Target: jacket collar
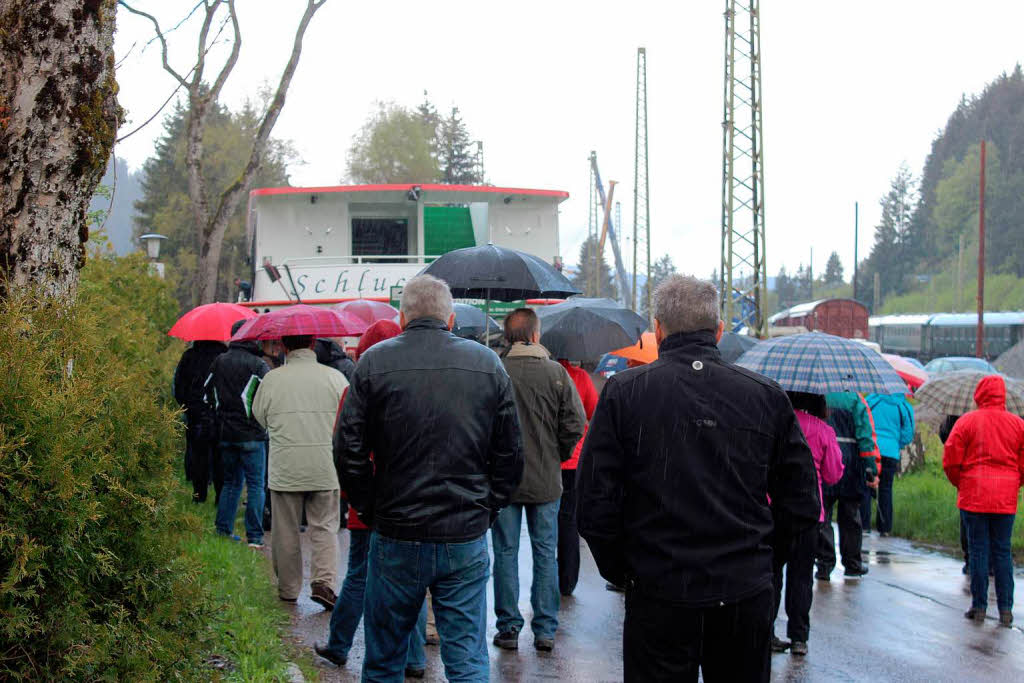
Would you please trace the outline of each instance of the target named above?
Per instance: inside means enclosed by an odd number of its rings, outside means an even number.
[[[317,363],[315,352],[311,349],[298,349],[288,352],[285,363],[287,364],[298,363]]]
[[[433,330],[449,330],[446,323],[447,322],[431,318],[419,318],[408,322],[403,331],[422,330],[422,329]]]
[[[250,341],[233,341],[228,344],[228,348],[240,350],[248,352],[258,356],[262,355],[261,345],[256,341]]]
[[[523,357],[532,357],[546,359],[550,359],[550,352],[542,345],[538,343],[515,342],[508,350],[506,354],[506,358]]]
[[[721,361],[721,354],[716,344],[714,332],[707,330],[699,330],[694,332],[685,332],[673,334],[663,339],[659,347],[659,357],[675,358],[696,356]]]

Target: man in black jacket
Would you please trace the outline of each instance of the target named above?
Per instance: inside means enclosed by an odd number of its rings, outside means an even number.
[[[249,547],[263,548],[263,513],[265,492],[266,432],[252,416],[253,399],[262,379],[270,369],[262,357],[262,347],[258,341],[229,342],[228,351],[214,359],[206,386],[206,400],[213,407],[219,432],[219,447],[224,473],[224,487],[219,501],[215,524],[217,533],[240,540],[232,531],[243,484],[248,488],[245,518],[246,535]],[[244,321],[239,321],[232,328],[233,335]]]
[[[217,453],[217,440],[212,410],[204,401],[204,389],[211,365],[216,357],[228,350],[223,342],[199,340],[194,342],[183,354],[175,370],[173,381],[173,395],[185,412],[186,428],[186,475],[193,485],[193,503],[206,502],[211,471],[212,469],[216,500],[219,501],[223,482],[220,459]]]
[[[489,563],[485,533],[519,483],[523,469],[522,445],[511,382],[497,355],[480,344],[455,337],[448,331],[454,320],[451,294],[445,282],[424,274],[410,280],[403,289],[400,317],[403,334],[372,346],[359,360],[335,429],[334,450],[341,486],[362,519],[372,528],[365,593],[365,639],[364,680],[401,680],[405,668],[408,639],[429,588],[442,642],[442,657],[449,680],[485,680],[489,677],[486,635],[486,587]]]
[[[774,381],[722,361],[716,344],[724,329],[718,313],[718,293],[713,284],[675,274],[658,287],[654,304],[659,360],[615,375],[607,382],[591,422],[577,470],[579,534],[588,542],[602,576],[613,584],[626,586],[626,611],[623,636],[625,681],[696,680],[700,668],[706,681],[767,681],[770,673],[770,641],[773,598],[770,536],[809,529],[818,523],[820,508],[813,459],[786,395]]]
[[[355,368],[355,364],[352,360],[345,352],[340,345],[329,339],[324,338],[322,339],[317,339],[314,346],[314,350],[318,363],[331,367],[342,373],[350,383]]]

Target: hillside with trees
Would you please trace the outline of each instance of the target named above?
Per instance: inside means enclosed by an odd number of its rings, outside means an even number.
[[[1021,238],[1024,219],[1024,73],[1018,64],[1010,74],[1002,74],[975,97],[964,96],[933,143],[920,177],[915,177],[905,165],[898,170],[881,202],[882,214],[869,257],[860,264],[858,285],[860,299],[879,312],[973,311],[976,283],[978,243],[980,140],[986,140],[986,309],[1024,309],[1024,242]],[[879,302],[874,300],[876,274],[878,278]]]

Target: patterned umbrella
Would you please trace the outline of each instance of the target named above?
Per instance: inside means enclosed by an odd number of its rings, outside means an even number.
[[[304,304],[297,304],[266,313],[244,324],[230,340],[234,341],[279,339],[284,336],[312,335],[318,337],[332,337],[362,334],[369,327],[365,320],[353,314]]]
[[[182,316],[171,328],[167,335],[189,341],[227,341],[231,336],[231,327],[238,320],[255,318],[257,314],[251,309],[237,304],[225,303],[213,303],[196,307]]]
[[[333,310],[347,312],[355,315],[366,321],[367,325],[371,325],[379,320],[392,320],[398,315],[398,311],[388,303],[363,299],[357,299],[340,303],[333,306]]]
[[[906,394],[906,384],[881,356],[870,348],[852,340],[817,332],[782,337],[761,342],[740,357],[736,364],[772,378],[786,390],[819,394],[847,391],[886,394]]]
[[[992,374],[978,371],[959,371],[942,375],[931,379],[918,389],[915,396],[920,404],[945,415],[961,415],[977,408],[974,399],[974,393],[979,380]],[[1009,412],[1024,416],[1024,381],[1003,377],[1007,389],[1006,407]]]

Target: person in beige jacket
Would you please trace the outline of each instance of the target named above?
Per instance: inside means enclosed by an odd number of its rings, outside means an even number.
[[[268,432],[270,441],[268,482],[274,514],[272,529],[272,561],[278,580],[279,598],[294,603],[301,590],[303,573],[299,527],[304,503],[312,548],[311,571],[311,599],[330,611],[335,606],[338,550],[337,541],[340,512],[339,485],[333,460],[332,445],[333,426],[339,403],[348,383],[340,371],[317,363],[312,336],[282,337],[287,353],[285,364],[266,374],[255,395],[252,411],[255,418]]]

